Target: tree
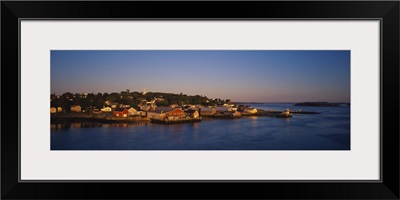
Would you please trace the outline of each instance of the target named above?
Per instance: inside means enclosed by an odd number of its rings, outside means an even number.
[[[168,100],[162,100],[164,101],[160,101],[156,103],[157,106],[162,107],[167,107],[171,105],[169,104]]]
[[[104,98],[98,98],[98,99],[95,103],[95,107],[99,109],[103,107],[104,107],[105,103],[106,102],[102,99]]]

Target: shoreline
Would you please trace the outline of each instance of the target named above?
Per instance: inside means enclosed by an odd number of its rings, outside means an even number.
[[[238,119],[248,117],[278,117],[276,116],[284,111],[267,111],[259,109],[257,113],[243,113],[239,116],[214,115],[200,115],[200,119],[183,119],[172,121],[159,120],[151,119],[147,117],[131,117],[121,118],[109,116],[99,115],[86,114],[82,113],[58,114],[51,114],[51,124],[61,123],[76,122],[89,122],[112,123],[130,123],[147,122],[168,124],[177,123],[185,123],[200,122],[204,119],[207,120],[230,119]],[[303,111],[293,111],[292,114],[321,114],[317,112]]]

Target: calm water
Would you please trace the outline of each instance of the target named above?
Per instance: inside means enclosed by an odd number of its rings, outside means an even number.
[[[290,119],[266,117],[246,117],[239,119],[204,120],[199,123],[176,124],[168,125],[148,123],[132,124],[99,124],[91,123],[53,124],[51,130],[51,150],[58,150],[350,150],[350,107],[293,107],[289,104],[250,104],[254,107],[262,109],[283,110],[287,108],[294,110],[313,111],[319,112],[322,114],[310,115],[295,115]]]

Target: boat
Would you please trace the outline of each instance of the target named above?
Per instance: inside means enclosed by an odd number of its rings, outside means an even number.
[[[286,111],[281,113],[277,113],[276,116],[278,118],[291,118],[293,116],[292,112],[291,114],[289,109],[286,109]]]

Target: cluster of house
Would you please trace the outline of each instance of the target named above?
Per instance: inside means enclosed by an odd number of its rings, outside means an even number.
[[[146,110],[146,116],[151,119],[172,119],[191,118],[195,119],[201,116],[214,116],[239,117],[243,114],[256,114],[258,109],[247,106],[240,106],[236,107],[233,105],[228,105],[226,104],[222,106],[206,107],[199,105],[190,105],[180,106],[176,105],[170,105],[170,107],[151,107]]]
[[[140,110],[137,110],[129,105],[119,104],[115,102],[106,101],[104,107],[100,109],[96,109],[90,110],[91,113],[96,114],[107,113],[111,114],[115,117],[122,117],[139,116],[146,117],[154,119],[170,119],[193,118],[195,119],[201,116],[215,116],[238,117],[244,114],[253,114],[257,113],[257,109],[242,105],[237,106],[237,108],[235,104],[225,104],[221,106],[212,106],[206,107],[199,105],[188,105],[180,106],[176,104],[173,104],[168,107],[159,107],[155,105],[159,102],[164,101],[164,98],[159,97],[147,102],[143,97],[141,104],[140,102],[138,106]],[[81,105],[72,105],[70,108],[71,112],[89,112],[86,110],[82,110]],[[62,107],[51,107],[50,110],[51,113],[63,112]],[[146,91],[144,88],[142,94],[146,96]],[[87,94],[83,94],[83,98],[87,96]],[[129,93],[129,89],[125,92]]]
[[[251,114],[256,114],[258,109],[247,106],[242,105],[236,106],[233,104],[225,104],[221,106],[214,106],[206,107],[199,105],[191,105],[179,106],[176,104],[171,105],[168,107],[159,107],[155,105],[154,100],[153,102],[147,103],[139,104],[139,110],[127,105],[111,103],[106,103],[110,106],[106,106],[100,109],[95,109],[91,112],[94,114],[108,113],[110,116],[111,114],[115,117],[120,117],[124,118],[132,116],[136,116],[147,117],[151,119],[174,119],[191,118],[195,119],[201,116],[207,116],[238,117],[242,115]],[[86,112],[78,105],[74,105],[70,107],[71,112]],[[62,108],[60,107],[57,108],[53,107],[50,110],[51,113],[62,112]]]

